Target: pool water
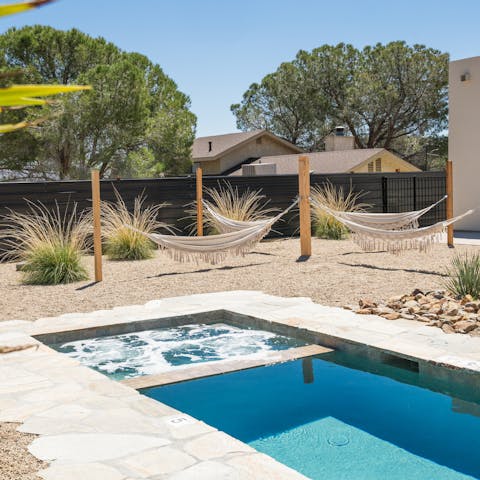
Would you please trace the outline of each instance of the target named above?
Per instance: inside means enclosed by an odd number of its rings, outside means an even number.
[[[419,374],[392,367],[397,378],[405,375],[406,383],[384,376],[356,369],[315,357],[145,390],[144,394],[172,406],[230,434],[313,479],[344,480],[452,480],[480,478],[480,405],[422,388],[415,381]]]
[[[139,376],[161,373],[194,364],[219,360],[260,356],[269,351],[276,351],[306,345],[302,341],[269,332],[235,327],[230,325],[218,323],[209,325],[192,325],[143,331],[120,335],[100,337],[51,345],[54,349],[80,361],[84,365],[88,366],[117,380]]]

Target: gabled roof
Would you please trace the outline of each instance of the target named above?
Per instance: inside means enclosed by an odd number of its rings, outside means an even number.
[[[302,150],[293,144],[265,130],[256,130],[252,131],[210,136],[196,138],[193,144],[192,155],[194,161],[203,161],[214,160],[220,156],[237,148],[246,143],[262,136],[267,136],[278,142],[290,147],[294,151],[302,152]],[[209,151],[209,142],[211,142],[211,151]]]
[[[346,150],[322,152],[306,153],[310,161],[310,170],[316,173],[344,173],[349,172],[363,163],[384,152],[386,149],[378,148],[372,149],[360,149]],[[298,153],[291,155],[267,156],[255,160],[252,164],[265,163],[272,163],[276,164],[276,170],[277,174],[294,174],[298,173]],[[241,175],[242,171],[241,167],[230,175]],[[400,162],[406,162],[399,157],[397,157]]]

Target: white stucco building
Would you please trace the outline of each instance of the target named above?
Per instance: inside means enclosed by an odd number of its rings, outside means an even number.
[[[454,215],[458,215],[469,209],[480,205],[480,71],[480,56],[450,62],[449,72],[449,158],[453,163],[453,193]],[[455,230],[480,231],[480,209],[455,225]]]

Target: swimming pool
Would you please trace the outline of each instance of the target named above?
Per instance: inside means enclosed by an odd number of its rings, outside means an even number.
[[[49,345],[54,349],[78,360],[83,364],[109,376],[116,380],[161,373],[195,364],[228,359],[261,357],[265,352],[284,350],[295,347],[306,345],[303,341],[266,331],[239,327],[223,323],[186,325],[169,328],[159,328],[118,335],[103,336]]]
[[[480,404],[422,388],[417,372],[385,365],[381,375],[347,366],[366,362],[335,352],[328,361],[316,357],[144,390],[143,394],[172,406],[232,435],[313,479],[344,480],[462,480],[480,477]]]

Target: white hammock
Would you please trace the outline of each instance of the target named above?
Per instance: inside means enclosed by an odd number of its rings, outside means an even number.
[[[271,218],[269,218],[253,221],[245,221],[235,220],[224,216],[217,212],[215,209],[208,201],[202,200],[204,206],[212,218],[214,223],[217,228],[221,233],[225,233],[236,232],[244,229],[267,224],[271,222]]]
[[[364,250],[368,251],[381,250],[385,250],[391,253],[399,253],[406,250],[418,250],[422,252],[427,251],[430,246],[441,241],[446,230],[449,225],[472,213],[472,209],[459,216],[425,227],[413,229],[399,230],[395,230],[379,229],[364,225],[359,224],[337,215],[335,211],[323,206],[323,209],[352,231],[353,234],[352,239],[356,243]]]
[[[413,211],[397,213],[379,213],[357,212],[348,212],[329,209],[330,212],[334,212],[336,218],[340,217],[360,225],[387,230],[395,230],[413,228],[419,228],[418,219],[446,199],[447,195],[433,204],[423,209]],[[312,196],[311,201],[314,206],[321,209],[326,210],[325,206]]]
[[[180,236],[141,232],[163,249],[175,260],[181,262],[202,260],[212,264],[216,264],[224,260],[229,254],[234,255],[245,255],[250,251],[253,245],[257,243],[270,232],[272,225],[295,206],[298,202],[298,198],[285,210],[276,216],[252,226],[237,231],[207,236]]]

